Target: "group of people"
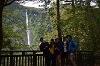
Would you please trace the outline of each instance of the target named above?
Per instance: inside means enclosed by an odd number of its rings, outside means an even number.
[[[76,42],[73,40],[71,35],[66,35],[68,36],[63,37],[63,40],[58,39],[60,38],[51,39],[51,41],[49,42],[44,41],[43,37],[40,38],[40,43],[41,41],[39,48],[40,46],[40,51],[44,52],[43,53],[44,58],[45,56],[45,65],[48,66],[68,66],[69,65],[76,66],[75,58],[75,54],[77,50],[78,47]]]

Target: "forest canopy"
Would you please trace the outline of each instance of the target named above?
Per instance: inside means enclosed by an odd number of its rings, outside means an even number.
[[[28,46],[27,43],[27,34],[26,29],[27,31],[26,20],[26,9],[27,9],[28,18],[29,24],[28,22],[29,27],[28,27],[30,31],[30,34],[31,48],[36,49],[38,49],[39,43],[39,39],[40,37],[44,37],[46,41],[50,41],[51,38],[55,38],[58,35],[57,30],[57,21],[56,14],[57,16],[56,9],[56,4],[54,3],[53,2],[52,7],[46,10],[44,9],[30,8],[26,8],[18,4],[18,3],[15,2],[10,5],[5,7],[3,11],[3,24],[2,22],[3,28],[3,35],[4,33],[3,40],[4,38],[3,48],[18,49],[22,49],[20,48],[26,49],[24,48]],[[68,35],[72,35],[79,45],[79,50],[89,50],[100,51],[100,32],[100,8],[94,9],[96,8],[84,6],[78,5],[74,5],[74,7],[64,4],[65,5],[60,4],[59,11],[60,9],[60,24],[62,36]],[[25,47],[20,47],[23,46]]]

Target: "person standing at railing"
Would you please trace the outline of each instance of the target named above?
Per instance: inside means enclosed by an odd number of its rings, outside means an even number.
[[[49,43],[45,41],[44,40],[42,36],[40,39],[40,43],[41,41],[39,48],[40,46],[40,51],[44,52],[43,53],[44,58],[45,56],[45,64],[46,66],[50,66],[50,56],[49,47]]]
[[[67,65],[68,61],[68,56],[67,49],[68,47],[66,39],[68,38],[64,37],[63,38],[63,49],[61,55],[61,66],[63,66]]]
[[[59,40],[61,39],[57,38],[55,40],[55,50],[56,62],[56,66],[61,66],[61,55],[63,47],[63,42]]]
[[[72,66],[76,66],[75,55],[76,51],[77,53],[78,45],[77,44],[73,39],[71,35],[67,35],[66,37],[67,45],[68,45],[67,50],[69,60],[72,65]]]
[[[51,39],[49,48],[51,61],[51,66],[56,66],[56,62],[55,49],[55,44],[54,39]]]

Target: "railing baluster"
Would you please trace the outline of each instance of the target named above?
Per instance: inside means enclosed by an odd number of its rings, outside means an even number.
[[[33,66],[34,62],[33,61],[33,55],[32,57],[32,66]]]
[[[13,59],[14,65],[13,66],[17,65],[16,64],[16,59],[14,55]]]
[[[23,66],[25,66],[25,55],[23,58]]]
[[[7,66],[9,66],[9,57],[7,57]]]
[[[13,66],[14,62],[13,64],[13,52],[11,50],[10,55],[10,66]]]
[[[5,66],[5,57],[3,57],[3,63],[4,65],[2,66]]]
[[[27,66],[28,66],[28,55],[27,57]]]
[[[22,55],[22,66],[24,66],[24,62],[23,64],[24,60],[25,52],[23,50]]]
[[[23,66],[23,54],[21,57],[21,66]]]
[[[28,66],[29,66],[29,55],[28,57]]]
[[[19,66],[21,66],[21,55],[19,58]]]
[[[18,62],[18,57],[16,55],[16,66],[17,66]]]
[[[43,66],[42,60],[43,62],[41,55],[40,58],[40,66]]]
[[[45,66],[45,59],[43,55],[43,66]]]
[[[27,56],[25,56],[25,66],[27,66]]]
[[[37,66],[39,66],[39,56],[37,56]]]
[[[32,66],[32,56],[30,56],[31,66]]]
[[[35,53],[33,56],[33,58],[34,66],[37,66],[37,57]]]

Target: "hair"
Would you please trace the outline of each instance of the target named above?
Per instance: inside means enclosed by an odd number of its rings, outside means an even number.
[[[55,41],[59,40],[59,38],[55,38]]]
[[[41,37],[40,40],[41,42],[43,39],[43,37]]]
[[[51,39],[50,44],[54,44],[54,39]]]
[[[68,38],[72,39],[72,36],[71,35],[67,35],[66,38]]]
[[[54,39],[51,39],[52,42],[54,42]]]

